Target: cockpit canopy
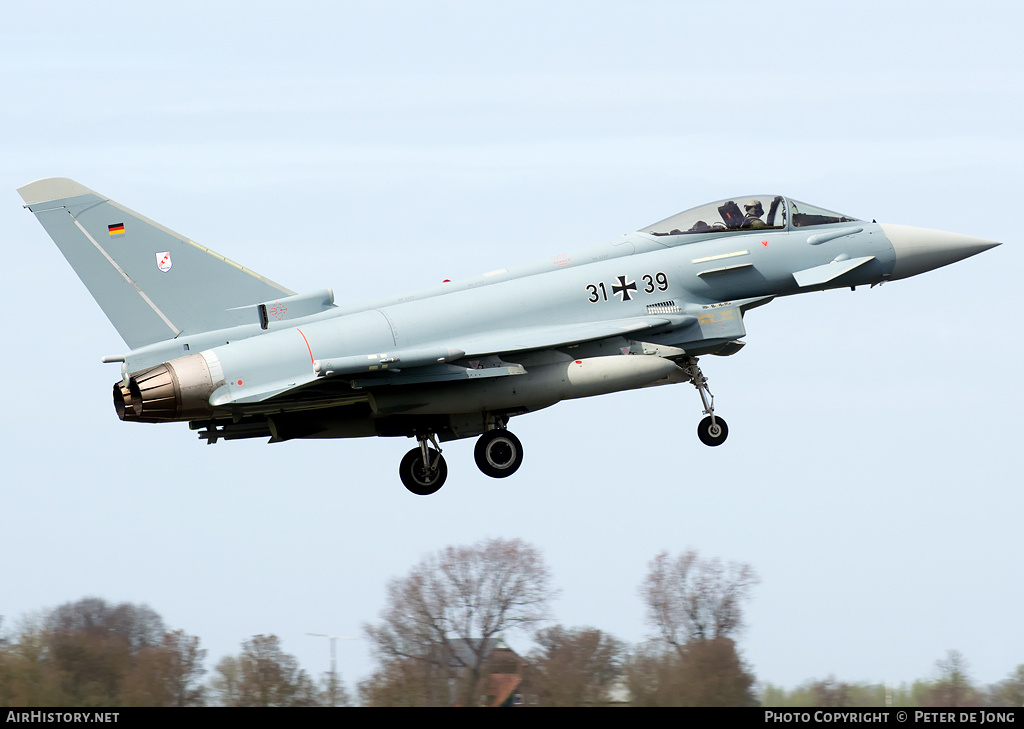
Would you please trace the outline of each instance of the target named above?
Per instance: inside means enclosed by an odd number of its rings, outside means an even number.
[[[794,227],[805,227],[838,223],[854,222],[858,219],[835,212],[813,206],[791,199],[790,203],[792,208],[792,223]]]
[[[795,200],[789,200],[777,195],[753,195],[710,203],[680,213],[639,231],[657,236],[665,236],[766,229],[787,229],[787,214],[791,213],[793,227],[804,227],[853,221],[857,219],[842,214],[808,205]]]

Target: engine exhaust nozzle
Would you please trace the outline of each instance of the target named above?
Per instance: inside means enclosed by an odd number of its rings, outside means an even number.
[[[211,414],[212,408],[209,403],[210,394],[223,382],[214,383],[206,357],[201,353],[174,360],[130,374],[127,387],[121,382],[115,383],[113,394],[115,409],[120,420],[139,422],[160,422],[188,420]]]

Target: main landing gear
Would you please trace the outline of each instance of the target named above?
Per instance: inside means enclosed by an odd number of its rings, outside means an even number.
[[[698,358],[690,357],[679,365],[685,371],[698,391],[704,406],[703,414],[707,416],[699,424],[697,430],[698,436],[702,443],[710,447],[718,446],[725,442],[728,435],[728,427],[726,421],[714,413],[714,397],[707,386],[707,380],[698,365]]]
[[[519,469],[523,460],[523,451],[521,443],[517,437],[509,431],[501,427],[485,432],[478,440],[474,450],[474,455],[477,466],[484,474],[494,478],[504,478],[512,475]]]
[[[425,435],[417,435],[419,446],[409,451],[403,458],[400,464],[400,476],[403,483],[410,492],[423,496],[433,494],[443,486],[447,477],[447,466],[439,446],[433,433]],[[428,440],[433,444],[433,448],[427,447]]]
[[[400,464],[400,477],[406,488],[414,494],[424,496],[435,493],[442,487],[447,477],[447,466],[434,433],[416,435],[419,445],[405,455]],[[476,464],[484,474],[494,478],[503,478],[513,475],[523,462],[523,450],[521,442],[498,420],[496,426],[479,437],[474,450]],[[428,442],[434,446],[428,448]]]

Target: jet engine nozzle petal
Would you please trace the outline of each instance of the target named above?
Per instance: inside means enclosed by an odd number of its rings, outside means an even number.
[[[901,225],[881,224],[883,232],[892,245],[895,252],[895,264],[889,280],[895,280],[905,278],[951,264],[1002,244],[966,235]]]

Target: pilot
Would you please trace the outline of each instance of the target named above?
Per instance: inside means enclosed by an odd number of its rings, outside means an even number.
[[[764,215],[764,211],[760,201],[751,199],[744,206],[746,214],[740,228],[763,228],[767,227],[760,217]]]

